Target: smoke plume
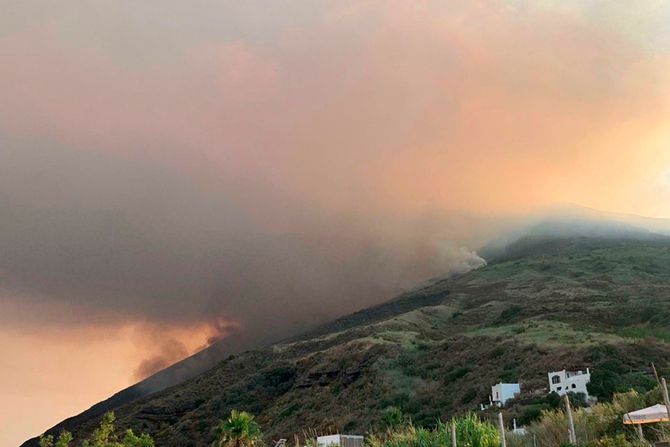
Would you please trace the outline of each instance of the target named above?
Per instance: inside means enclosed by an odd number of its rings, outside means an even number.
[[[554,202],[579,202],[595,208],[654,215],[668,214],[669,153],[670,10],[657,2],[641,1],[625,8],[597,1],[358,1],[354,2],[272,1],[135,2],[129,0],[48,4],[34,0],[10,1],[0,19],[0,263],[0,323],[5,333],[135,325],[145,328],[146,354],[134,364],[139,378],[225,335],[261,344],[305,330],[327,320],[379,302],[426,278],[479,267],[483,262],[472,250],[508,227],[509,219]]]

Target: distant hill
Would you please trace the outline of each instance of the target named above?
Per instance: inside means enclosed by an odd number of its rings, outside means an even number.
[[[196,377],[115,407],[120,426],[151,432],[160,446],[203,446],[211,444],[211,427],[233,408],[256,413],[268,439],[291,436],[307,428],[362,433],[381,425],[382,411],[389,406],[399,407],[419,425],[431,425],[439,418],[479,407],[497,381],[520,380],[526,396],[508,409],[509,415],[526,421],[551,402],[543,400],[547,371],[568,368],[592,367],[603,394],[625,387],[650,388],[655,383],[647,368],[653,360],[662,374],[670,374],[670,241],[648,231],[645,237],[635,234],[609,236],[570,234],[554,237],[540,233],[518,238],[504,251],[493,255],[488,265],[460,276],[440,278],[384,304],[338,319],[306,334],[276,344],[231,355]],[[98,419],[89,416],[69,425],[78,437],[91,431]]]
[[[524,225],[519,225],[515,230],[490,242],[478,250],[478,254],[489,262],[533,255],[554,254],[560,251],[595,248],[605,245],[611,246],[639,241],[670,241],[670,222],[663,219],[652,219],[636,216],[609,214],[574,206],[559,209],[531,220]]]

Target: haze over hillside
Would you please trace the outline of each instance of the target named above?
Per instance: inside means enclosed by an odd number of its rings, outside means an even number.
[[[512,255],[519,250],[521,254],[528,254],[522,250],[525,244],[531,244],[538,250],[549,249],[536,242],[544,240],[579,239],[590,239],[596,242],[600,240],[638,240],[642,241],[662,239],[670,236],[670,219],[647,218],[649,217],[604,212],[571,204],[562,204],[513,223],[513,228],[505,231],[494,239],[489,241],[476,251],[489,261],[500,257]]]

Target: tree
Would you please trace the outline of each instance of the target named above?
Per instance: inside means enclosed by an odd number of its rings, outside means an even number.
[[[154,442],[152,438],[148,434],[144,433],[139,436],[135,435],[132,429],[128,429],[125,434],[123,441],[124,447],[154,447]]]
[[[62,431],[59,436],[55,443],[53,435],[41,435],[39,441],[39,447],[68,447],[73,438],[71,433],[67,431]]]
[[[115,416],[114,412],[108,412],[103,415],[99,428],[93,431],[92,437],[88,440],[84,440],[83,447],[123,447],[116,441],[116,437],[114,433],[115,427],[114,428]]]
[[[587,386],[588,393],[602,400],[609,400],[615,392],[622,391],[622,378],[617,372],[603,368],[594,370],[591,374],[590,380]]]
[[[154,442],[150,435],[144,433],[139,436],[135,435],[132,429],[128,429],[125,433],[122,439],[118,437],[115,432],[115,416],[113,412],[107,412],[103,416],[99,427],[93,433],[91,438],[83,441],[82,447],[154,447]],[[72,433],[66,431],[62,431],[55,443],[53,435],[41,435],[39,441],[39,447],[69,447],[73,439]]]
[[[115,426],[114,428],[115,417],[113,412],[108,412],[103,415],[100,425],[93,433],[90,439],[84,440],[82,444],[83,447],[154,447],[154,441],[147,433],[137,437],[130,429],[126,431],[125,435],[121,440],[115,433]],[[41,435],[39,441],[39,447],[69,447],[74,437],[70,432],[62,431],[56,441],[52,435]]]
[[[259,425],[254,419],[253,415],[243,411],[232,410],[230,416],[225,420],[220,421],[215,430],[216,435],[215,440],[212,445],[215,447],[253,447],[261,443],[262,433]]]

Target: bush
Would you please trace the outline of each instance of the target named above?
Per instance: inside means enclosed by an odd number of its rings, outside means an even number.
[[[368,447],[443,447],[451,445],[451,425],[439,422],[434,430],[417,427],[410,423],[398,429],[390,429],[382,435],[374,434],[370,435],[366,441]],[[500,443],[500,436],[495,426],[489,422],[480,420],[475,414],[471,413],[463,417],[455,419],[458,446],[479,447],[498,447]]]
[[[532,404],[525,407],[521,416],[518,422],[522,425],[526,425],[537,419],[541,416],[543,412],[551,409],[548,403],[541,403],[539,404]]]
[[[68,447],[73,438],[70,432],[62,431],[56,441],[54,443],[54,437],[51,435],[44,435],[40,436],[39,443],[39,447]]]
[[[154,440],[147,434],[143,434],[139,436],[135,435],[132,429],[128,429],[123,436],[117,435],[115,428],[115,416],[113,412],[108,412],[103,415],[99,428],[97,428],[89,439],[83,441],[82,447],[154,447]],[[55,443],[52,435],[44,435],[40,436],[39,443],[40,447],[69,447],[73,438],[70,432],[62,431]]]
[[[649,405],[649,400],[653,400],[658,394],[656,390],[641,396],[637,391],[632,390],[625,393],[615,393],[611,402],[597,404],[589,409],[578,408],[573,411],[573,416],[576,434],[579,445],[585,445],[591,447],[639,447],[639,442],[633,429],[625,427],[622,423],[623,414]],[[530,425],[528,431],[536,437],[537,444],[546,447],[561,447],[566,445],[568,437],[567,432],[568,423],[567,416],[562,409],[542,411],[540,419]]]
[[[497,447],[500,443],[500,437],[498,429],[494,425],[488,421],[481,421],[474,413],[468,413],[465,417],[456,419],[457,444],[462,445],[466,445],[472,447]]]
[[[587,389],[590,394],[602,400],[609,400],[615,392],[622,386],[622,379],[620,375],[613,371],[601,368],[599,368],[592,372],[590,381],[587,385]]]
[[[382,415],[384,424],[386,428],[393,429],[398,428],[404,425],[406,421],[403,413],[401,409],[394,406],[390,406],[384,410]]]
[[[643,393],[652,390],[656,385],[656,381],[643,374],[637,373],[624,373],[622,374],[615,370],[602,367],[591,372],[591,379],[587,386],[588,393],[602,400],[610,400],[615,393],[622,393],[631,388]]]
[[[463,396],[461,400],[462,404],[467,404],[473,401],[478,395],[478,390],[474,388],[470,388]]]

